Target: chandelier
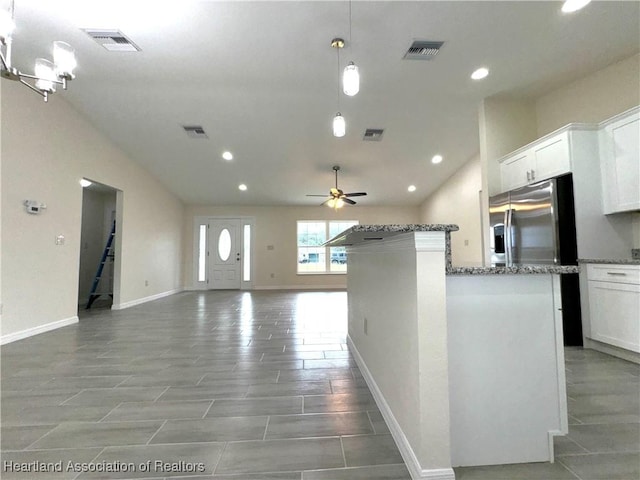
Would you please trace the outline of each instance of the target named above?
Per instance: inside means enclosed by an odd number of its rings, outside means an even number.
[[[63,89],[67,90],[67,82],[75,78],[73,71],[77,64],[75,57],[74,49],[67,43],[60,41],[53,42],[53,62],[43,58],[35,59],[34,76],[24,73],[12,66],[12,34],[15,28],[14,15],[14,0],[12,0],[9,10],[0,10],[0,48],[1,66],[0,73],[3,78],[19,82],[43,97],[44,101],[48,101],[48,95],[54,93],[57,85],[61,85]]]

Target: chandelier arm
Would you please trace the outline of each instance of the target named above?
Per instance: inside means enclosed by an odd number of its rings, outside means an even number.
[[[37,80],[43,80],[60,85],[65,86],[64,78],[61,80],[44,78],[33,75],[25,74],[21,72],[17,72],[21,78],[25,78]]]
[[[39,89],[27,82],[21,78],[20,77],[19,82],[22,84],[26,86],[30,89],[43,97],[44,97],[45,101],[47,101],[47,93]],[[29,77],[32,78],[38,78],[36,77]]]
[[[9,70],[10,68],[10,66],[7,61],[3,52],[1,50],[0,53],[0,57],[2,64],[2,68],[5,70]]]

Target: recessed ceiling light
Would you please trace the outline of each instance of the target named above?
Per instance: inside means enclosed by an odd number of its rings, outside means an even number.
[[[479,80],[484,78],[488,76],[489,72],[488,68],[482,67],[476,70],[471,74],[471,78],[475,80]]]
[[[238,189],[242,191],[246,191],[247,190],[247,186],[244,184],[240,184],[238,187]]]
[[[431,162],[434,164],[438,164],[442,162],[443,161],[443,157],[439,154],[432,157]]]
[[[230,161],[233,159],[233,155],[231,152],[227,151],[226,151],[222,153],[222,158],[225,160]]]
[[[581,9],[591,2],[591,0],[566,0],[562,7],[562,12],[567,13],[571,13]]]
[[[81,179],[79,183],[84,188],[89,186],[92,185],[92,182],[83,178],[84,179]]]
[[[408,191],[411,192],[412,192],[416,191],[416,187],[415,185],[411,185],[408,187]]]

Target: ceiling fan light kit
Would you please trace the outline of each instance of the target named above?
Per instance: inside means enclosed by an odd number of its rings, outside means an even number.
[[[335,187],[332,187],[329,192],[328,199],[324,201],[321,205],[326,205],[336,211],[341,208],[346,204],[354,205],[357,203],[348,197],[366,196],[367,192],[361,192],[345,193],[340,189],[338,187],[338,172],[341,167],[337,165],[332,168],[335,173]],[[309,197],[326,197],[326,195],[316,195],[310,194]]]
[[[74,49],[67,43],[60,41],[53,42],[53,62],[42,58],[35,59],[34,75],[25,74],[12,65],[12,45],[13,41],[12,34],[15,28],[14,15],[14,1],[12,0],[9,10],[0,9],[0,53],[1,67],[0,72],[3,78],[19,82],[43,97],[44,101],[48,102],[48,95],[55,92],[57,84],[67,90],[67,82],[75,78],[73,71],[77,64]],[[34,84],[29,83],[26,79],[35,80]]]

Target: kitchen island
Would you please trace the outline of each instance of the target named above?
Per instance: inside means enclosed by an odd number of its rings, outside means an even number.
[[[577,273],[577,267],[455,267],[451,266],[450,235],[459,228],[454,225],[358,225],[327,242],[332,246],[346,246],[348,255],[349,346],[401,451],[413,478],[448,480],[455,479],[452,466],[464,466],[549,461],[553,461],[553,436],[567,433],[567,412],[559,280],[560,273]]]

